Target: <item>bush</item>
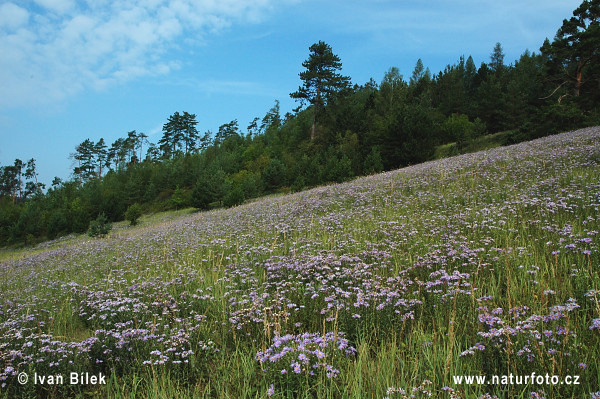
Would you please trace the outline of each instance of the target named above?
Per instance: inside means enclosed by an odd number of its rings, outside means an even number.
[[[234,186],[225,196],[223,200],[224,207],[231,207],[239,205],[243,203],[245,199],[244,194],[242,188],[238,186]]]
[[[88,230],[87,234],[91,237],[101,237],[105,236],[109,233],[112,228],[112,225],[104,213],[100,213],[96,219],[91,221]]]
[[[299,192],[303,190],[306,186],[306,182],[303,176],[298,176],[295,180],[291,187],[292,192]]]
[[[125,219],[130,222],[130,226],[134,226],[138,224],[138,220],[142,215],[142,207],[137,203],[135,203],[128,207],[128,208],[125,213]]]
[[[186,197],[186,193],[184,189],[181,189],[178,185],[177,187],[170,198],[170,202],[175,209],[176,211],[180,208],[185,207],[187,204]]]
[[[342,182],[353,176],[351,161],[345,154],[340,158],[334,155],[327,161],[325,172],[327,181],[332,182]]]
[[[372,147],[371,152],[367,156],[364,161],[363,166],[363,172],[368,175],[381,172],[383,171],[383,162],[380,153],[376,147]]]
[[[230,176],[230,180],[236,185],[240,186],[242,189],[246,198],[251,198],[258,197],[262,193],[263,189],[263,182],[260,173],[256,172],[252,172],[244,169]]]
[[[453,114],[442,124],[442,129],[447,137],[455,141],[459,149],[462,149],[468,141],[474,138],[475,134],[475,127],[474,123],[469,121],[468,116],[461,114]],[[485,128],[479,121],[476,127],[480,130]]]
[[[204,181],[200,181],[196,186],[192,192],[191,203],[193,207],[205,210],[209,209],[209,204],[214,201],[214,196],[209,187]]]
[[[286,181],[286,177],[287,171],[285,166],[282,162],[277,159],[273,159],[265,169],[262,174],[262,178],[268,190],[272,190],[276,189],[284,185]]]
[[[47,232],[47,236],[49,239],[53,239],[62,234],[68,232],[69,224],[67,219],[64,213],[61,209],[57,209],[59,210],[54,211],[49,218]]]

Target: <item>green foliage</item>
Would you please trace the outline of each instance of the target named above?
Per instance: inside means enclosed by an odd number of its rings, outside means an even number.
[[[89,225],[90,219],[86,204],[82,198],[79,197],[74,199],[70,206],[70,213],[69,218],[71,225],[71,230],[75,232],[80,233],[85,232]]]
[[[475,137],[475,127],[474,123],[470,122],[467,115],[459,114],[453,114],[443,123],[442,129],[446,135],[456,142],[459,149],[460,149],[469,141]]]
[[[163,135],[161,139],[158,143],[162,152],[162,156],[167,159],[176,155],[180,152],[187,154],[195,150],[197,141],[199,136],[196,126],[198,123],[196,120],[196,115],[184,111],[183,114],[176,112],[168,118],[168,122],[163,125]]]
[[[383,164],[381,156],[377,148],[376,147],[372,147],[370,152],[367,156],[364,161],[363,168],[363,173],[368,175],[376,173],[383,171]]]
[[[187,204],[186,191],[178,186],[177,186],[170,199],[171,204],[176,210],[183,207]]]
[[[264,185],[259,172],[254,173],[244,169],[234,174],[230,178],[231,182],[242,189],[243,193],[246,198],[253,198],[258,196],[262,193]]]
[[[68,222],[64,212],[60,209],[56,209],[58,210],[53,211],[50,216],[48,222],[47,232],[47,236],[49,239],[53,239],[62,234],[66,233],[68,230]]]
[[[20,218],[21,208],[12,203],[12,201],[8,198],[0,198],[0,243],[5,244],[7,243],[11,236],[11,232],[14,226]]]
[[[280,160],[276,159],[272,159],[268,165],[265,169],[262,174],[262,178],[264,182],[267,189],[272,190],[285,184],[286,182],[286,167]]]
[[[142,215],[143,211],[141,205],[137,203],[133,203],[135,204],[130,205],[126,211],[124,216],[126,220],[130,222],[130,225],[134,226],[138,224],[139,220],[139,219]]]
[[[323,107],[338,93],[349,86],[350,78],[342,75],[337,72],[342,66],[340,58],[334,54],[331,47],[323,41],[320,41],[310,46],[310,53],[309,58],[301,65],[306,69],[299,74],[303,84],[296,92],[290,94],[291,97],[300,100],[302,103],[307,102],[311,104],[313,108],[313,122],[311,132],[311,140],[315,139],[317,116]]]
[[[210,203],[214,201],[214,196],[212,192],[206,181],[199,181],[192,192],[191,200],[191,204],[193,207],[205,210],[209,209]]]
[[[292,192],[299,192],[305,189],[306,185],[306,184],[305,180],[303,176],[298,176],[294,181],[294,182],[291,187]]]
[[[91,221],[87,232],[88,236],[93,237],[101,237],[105,236],[109,233],[112,228],[112,225],[104,213],[100,213],[95,220]]]
[[[108,146],[103,139],[87,139],[77,145],[72,155],[74,178],[70,181],[56,180],[45,195],[34,159],[24,162],[19,159],[0,168],[0,244],[23,242],[29,234],[37,238],[52,238],[73,232],[84,233],[95,216],[103,212],[110,221],[122,220],[130,204],[138,203],[147,211],[178,209],[189,205],[202,209],[239,203],[239,190],[248,199],[278,191],[290,184],[293,191],[422,162],[439,157],[512,143],[600,123],[600,66],[598,48],[598,7],[595,2],[585,1],[574,12],[573,17],[564,21],[553,41],[546,40],[538,54],[525,51],[515,63],[507,63],[500,42],[491,49],[489,61],[476,67],[472,57],[462,57],[433,76],[420,58],[407,82],[397,67],[388,68],[380,82],[371,80],[362,85],[350,86],[350,78],[341,74],[341,60],[327,43],[320,41],[312,45],[300,75],[301,85],[291,96],[309,107],[282,115],[278,100],[262,118],[256,117],[244,133],[235,119],[221,125],[216,133],[198,134],[196,115],[185,111],[172,113],[163,126],[163,135],[158,143],[150,143],[144,133],[132,130]],[[499,132],[507,132],[500,141],[492,137]]]
[[[244,192],[242,188],[238,185],[234,185],[226,194],[223,200],[223,205],[226,207],[231,207],[239,205],[243,203],[245,199]]]
[[[546,42],[542,47],[542,52],[547,56],[549,68],[557,87],[552,94],[558,98],[559,104],[562,99],[568,96],[575,96],[578,102],[586,103],[591,99],[598,100],[598,82],[600,82],[600,69],[598,65],[600,58],[600,6],[596,0],[586,0],[573,12],[571,19],[564,19],[562,25],[558,30],[552,43]]]
[[[325,174],[328,181],[338,182],[342,182],[352,177],[353,177],[353,173],[350,159],[345,154],[340,157],[333,155],[329,157],[325,167]]]

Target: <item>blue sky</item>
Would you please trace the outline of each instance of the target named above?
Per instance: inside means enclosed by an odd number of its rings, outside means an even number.
[[[153,143],[160,139],[162,126],[171,113],[185,111],[197,114],[199,132],[216,131],[221,124],[237,119],[243,131],[254,117],[262,118],[278,99],[283,115],[297,105],[288,96],[300,86],[299,74],[311,44],[321,40],[329,44],[342,61],[342,73],[352,78],[353,83],[363,84],[372,78],[379,82],[389,68],[395,66],[408,79],[419,57],[434,74],[456,62],[461,55],[472,55],[476,65],[487,61],[496,41],[503,45],[506,63],[513,63],[526,49],[537,52],[546,37],[552,39],[564,18],[569,18],[581,0],[429,0],[97,0],[0,0],[0,165],[12,164],[15,158],[37,160],[40,180],[49,185],[54,176],[69,179],[71,168],[69,155],[79,143],[88,138],[96,142],[102,136],[109,145],[132,130],[145,132]]]

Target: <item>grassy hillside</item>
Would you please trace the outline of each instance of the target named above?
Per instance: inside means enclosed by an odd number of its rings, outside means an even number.
[[[231,209],[200,213],[185,211],[142,219],[139,227],[119,226],[105,239],[74,238],[29,251],[0,254],[0,398],[42,397],[181,398],[195,397],[252,398],[386,398],[423,397],[452,398],[600,397],[600,264],[598,232],[600,228],[600,128],[589,128],[517,145],[430,162],[395,171],[286,196],[274,196]],[[480,385],[457,381],[462,376],[532,376],[535,383]],[[70,384],[70,373],[85,373],[106,378],[106,384]]]

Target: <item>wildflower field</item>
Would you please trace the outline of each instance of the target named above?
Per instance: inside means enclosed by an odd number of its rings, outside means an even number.
[[[232,209],[146,216],[137,227],[120,226],[104,239],[74,237],[25,251],[0,252],[0,398],[70,397],[151,398],[494,398],[600,398],[600,128],[589,128],[511,146],[440,160],[291,195],[267,197]],[[459,376],[512,376],[545,376],[543,383],[534,377],[528,383],[472,384],[455,380]],[[105,383],[69,383],[70,373],[105,376]]]

